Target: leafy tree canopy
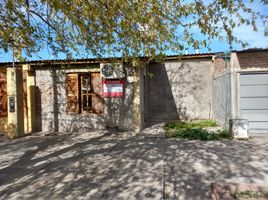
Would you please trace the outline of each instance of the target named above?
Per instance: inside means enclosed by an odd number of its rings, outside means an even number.
[[[246,24],[257,30],[256,21],[261,19],[267,33],[268,16],[253,10],[241,0],[209,0],[205,1],[201,0],[0,0],[0,48],[6,51],[13,49],[18,58],[24,53],[28,56],[45,48],[49,48],[56,56],[59,52],[63,52],[69,55],[83,51],[96,57],[118,55],[126,57],[133,56],[152,56],[163,53],[167,50],[171,50],[177,52],[181,51],[187,46],[191,46],[195,48],[207,47],[210,41],[215,38],[224,39],[230,43],[237,42],[243,45],[245,44],[234,36],[232,30],[237,27]],[[197,28],[206,36],[204,40],[197,39],[191,30]],[[267,0],[262,0],[262,4],[267,4]]]

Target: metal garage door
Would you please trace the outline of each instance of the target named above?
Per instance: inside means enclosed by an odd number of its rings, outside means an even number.
[[[250,133],[268,133],[268,74],[241,74],[240,77],[240,118],[247,119],[249,120]]]

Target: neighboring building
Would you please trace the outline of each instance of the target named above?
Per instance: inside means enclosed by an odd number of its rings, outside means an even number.
[[[16,137],[22,135],[21,132],[29,133],[39,131],[76,131],[80,130],[114,128],[139,131],[146,125],[165,121],[176,120],[214,119],[226,126],[229,118],[249,118],[252,133],[268,133],[268,57],[268,50],[249,51],[233,52],[228,56],[220,54],[195,54],[179,56],[169,56],[160,62],[151,62],[145,67],[133,67],[128,63],[124,63],[120,66],[115,67],[116,73],[109,70],[109,65],[106,71],[101,71],[111,61],[107,59],[54,60],[40,61],[32,61],[24,63],[16,63],[16,69],[12,69],[12,63],[0,63],[0,132],[9,132],[9,137]],[[16,135],[16,131],[21,133]]]
[[[215,56],[213,82],[213,108],[214,118],[223,124],[227,124],[229,119],[247,119],[249,122],[249,134],[268,134],[268,49],[250,49],[248,50],[232,52],[229,57],[229,61],[223,62],[222,58]]]

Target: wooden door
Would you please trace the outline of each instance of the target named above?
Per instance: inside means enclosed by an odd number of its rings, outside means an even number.
[[[7,85],[6,72],[0,72],[0,117],[7,117]]]
[[[94,92],[93,97],[93,112],[97,114],[99,114],[103,113],[104,109],[104,100],[102,96],[102,86],[100,74],[100,73],[95,72],[97,73],[91,73],[92,82],[93,92]]]

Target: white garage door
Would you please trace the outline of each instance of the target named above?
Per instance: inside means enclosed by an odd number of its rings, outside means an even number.
[[[241,74],[240,77],[240,118],[244,119],[248,119],[249,123],[249,130],[250,134],[256,134],[260,133],[264,134],[268,134],[268,74]]]
[[[268,74],[241,74],[240,77],[240,118],[247,119],[249,120],[250,133],[264,133],[268,134]]]

